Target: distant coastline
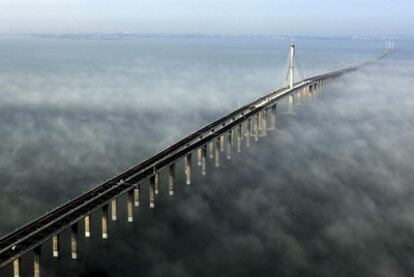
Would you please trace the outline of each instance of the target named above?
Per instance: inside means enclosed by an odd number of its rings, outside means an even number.
[[[308,39],[317,40],[390,40],[388,39],[397,40],[409,40],[414,38],[408,36],[402,35],[360,36],[340,36],[336,37],[324,36],[304,36],[274,35],[259,35],[251,34],[231,35],[209,34],[185,34],[163,33],[137,33],[119,32],[117,33],[39,33],[17,34],[0,34],[0,36],[21,37],[33,37],[47,39],[58,39],[81,40],[122,40],[146,38],[270,38],[282,40],[290,40],[293,38],[296,40]]]

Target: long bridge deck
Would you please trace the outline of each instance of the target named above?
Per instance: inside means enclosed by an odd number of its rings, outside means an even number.
[[[59,233],[80,221],[98,209],[106,206],[113,199],[135,188],[146,179],[150,178],[150,185],[152,184],[151,179],[160,171],[174,164],[181,159],[187,157],[194,151],[201,148],[225,135],[246,122],[252,120],[264,110],[276,105],[281,99],[294,95],[304,90],[311,92],[324,84],[329,80],[358,69],[371,63],[365,63],[360,65],[312,77],[295,84],[293,88],[285,87],[272,92],[249,103],[192,133],[171,146],[106,182],[88,191],[50,212],[38,218],[17,230],[0,239],[0,268],[14,261],[27,252],[32,250]]]

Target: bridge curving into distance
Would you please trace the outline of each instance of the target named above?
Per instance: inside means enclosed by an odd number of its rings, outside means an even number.
[[[362,64],[304,79],[298,82],[294,82],[295,50],[293,43],[290,48],[288,77],[289,85],[261,97],[245,105],[196,131],[167,148],[110,180],[88,191],[0,239],[0,269],[11,263],[14,277],[21,276],[21,257],[31,251],[33,255],[33,272],[35,277],[41,277],[40,260],[42,244],[51,239],[52,243],[52,255],[56,258],[61,256],[60,250],[61,234],[65,229],[70,229],[70,250],[72,259],[78,259],[78,245],[79,227],[82,222],[85,237],[90,237],[91,231],[91,215],[101,209],[101,220],[100,224],[102,239],[108,239],[108,224],[110,212],[112,220],[116,220],[117,214],[117,198],[127,193],[127,207],[128,221],[132,223],[134,207],[139,207],[141,198],[141,187],[145,184],[149,186],[149,208],[155,208],[159,188],[160,172],[168,169],[168,194],[173,197],[175,181],[175,164],[184,160],[184,171],[186,184],[191,186],[191,175],[194,155],[197,155],[198,164],[201,168],[202,175],[206,175],[206,157],[214,158],[214,165],[219,168],[221,152],[227,151],[227,159],[230,159],[235,138],[238,153],[243,139],[248,147],[251,139],[258,141],[259,136],[274,128],[276,124],[277,105],[280,100],[288,98],[288,113],[292,111],[296,97],[314,97],[320,94],[324,85],[331,80],[371,64],[376,61],[366,62]],[[378,59],[390,53],[392,49],[387,49]]]

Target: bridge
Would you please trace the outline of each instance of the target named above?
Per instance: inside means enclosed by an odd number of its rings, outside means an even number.
[[[295,48],[293,43],[290,48],[288,76],[289,80],[288,86],[279,89],[261,97],[247,104],[192,133],[171,146],[106,182],[88,191],[9,234],[0,239],[0,268],[11,265],[15,277],[21,276],[21,257],[26,254],[33,253],[33,268],[34,276],[41,277],[40,259],[42,244],[52,239],[52,255],[56,258],[60,258],[61,234],[65,229],[70,229],[70,250],[72,259],[78,260],[78,243],[79,229],[83,226],[84,236],[88,239],[91,235],[91,220],[92,214],[100,210],[100,226],[102,239],[108,239],[108,227],[109,215],[113,221],[117,219],[117,198],[127,193],[127,221],[133,222],[134,207],[141,207],[141,188],[145,185],[149,186],[149,208],[155,208],[160,185],[160,172],[168,170],[168,194],[173,197],[175,182],[175,168],[177,163],[184,162],[185,185],[191,185],[191,176],[193,168],[193,157],[197,155],[197,162],[201,169],[201,174],[206,175],[207,168],[206,157],[213,159],[215,166],[219,168],[221,152],[226,151],[227,159],[231,158],[234,143],[236,139],[237,151],[240,152],[242,141],[246,141],[248,147],[251,140],[257,141],[261,135],[266,134],[267,130],[274,129],[276,125],[277,105],[283,99],[287,99],[288,113],[293,111],[294,102],[297,97],[314,97],[318,95],[329,81],[373,63],[373,61],[304,79],[294,82]],[[388,49],[378,59],[382,58],[392,50]]]

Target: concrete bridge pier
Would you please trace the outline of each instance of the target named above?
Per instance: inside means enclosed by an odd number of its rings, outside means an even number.
[[[156,172],[155,177],[155,195],[158,195],[159,194],[159,190],[160,176],[160,172]]]
[[[295,114],[293,110],[294,101],[294,97],[293,95],[289,95],[288,98],[288,105],[287,114],[293,115]]]
[[[232,147],[231,138],[231,134],[230,130],[227,134],[227,159],[230,160],[231,158]]]
[[[246,130],[245,135],[246,137],[250,137],[252,133],[252,125],[251,118],[248,118],[246,122]]]
[[[140,184],[136,184],[135,188],[134,189],[134,205],[135,207],[139,207],[140,205]]]
[[[134,194],[134,189],[132,189],[127,192],[127,221],[129,222],[133,222],[133,212]]]
[[[112,221],[116,221],[117,219],[117,198],[114,198],[111,202],[111,217]]]
[[[274,129],[276,128],[276,120],[277,108],[277,104],[275,104],[271,106],[271,128]]]
[[[207,145],[203,145],[205,146],[202,146],[201,151],[201,164],[202,162],[201,169],[201,175],[204,176],[206,175],[206,165],[207,149]]]
[[[187,185],[191,185],[191,176],[192,158],[192,154],[190,153],[186,155],[185,160],[185,171],[186,183]]]
[[[41,251],[41,247],[40,245],[36,247],[35,247],[33,251],[34,271],[34,277],[40,277],[40,261]]]
[[[240,123],[237,128],[237,153],[240,153],[241,152],[241,148],[242,134],[242,126]]]
[[[209,145],[209,158],[212,159],[214,158],[214,139],[210,141],[208,145]]]
[[[263,122],[262,115],[262,111],[259,111],[257,115],[258,116],[257,127],[258,133],[262,130],[263,126],[262,127]]]
[[[293,93],[295,100],[294,104],[298,106],[302,105],[301,99],[301,95],[300,91],[298,92],[294,94]]]
[[[268,117],[267,108],[265,108],[265,109],[261,111],[262,115],[262,136],[267,136],[267,123]]]
[[[108,237],[108,220],[109,216],[108,214],[108,210],[109,208],[107,203],[106,205],[102,206],[101,215],[101,223],[102,239],[106,240]]]
[[[70,240],[71,238],[71,257],[73,260],[77,260],[78,258],[78,249],[77,245],[78,229],[78,223],[75,223],[71,225]]]
[[[217,138],[215,141],[216,146],[215,149],[215,167],[217,167],[218,169],[220,162],[219,163],[220,157],[220,138]]]
[[[197,150],[197,162],[198,166],[201,166],[202,164],[201,160],[202,156],[201,158],[202,154],[202,150],[203,149],[199,148]]]
[[[220,136],[220,152],[224,152],[224,144],[225,136],[224,138],[225,135],[224,134]]]
[[[85,216],[84,221],[85,231],[84,229],[85,233],[85,237],[88,238],[91,236],[91,215],[86,215],[88,216]]]
[[[254,128],[255,132],[254,133],[254,140],[257,141],[258,141],[259,129],[259,125],[260,119],[259,114],[256,114],[255,117],[255,122],[254,126],[255,124]]]
[[[322,96],[324,91],[324,80],[320,80],[322,81],[319,81],[319,95]]]
[[[21,265],[21,259],[20,257],[13,260],[13,275],[14,277],[18,277],[22,276],[20,274],[21,269],[20,271]]]
[[[175,170],[175,164],[171,164],[169,167],[168,184],[168,191],[170,196],[173,196],[174,194],[174,188]]]
[[[247,124],[246,129],[245,135],[246,137],[246,146],[249,147],[250,145],[250,138],[252,130],[251,125],[252,125],[251,123],[251,119],[249,119],[251,118],[247,119],[246,126]]]
[[[310,102],[313,102],[314,97],[313,92],[314,94],[313,87],[311,84],[308,88]]]
[[[301,89],[303,97],[302,98],[302,103],[304,104],[308,104],[308,96],[309,98],[308,86],[306,86]]]
[[[54,258],[58,258],[60,255],[60,234],[54,234],[52,238],[52,248],[53,256]]]
[[[155,208],[155,177],[153,174],[150,178],[149,183],[149,204],[150,208]]]

